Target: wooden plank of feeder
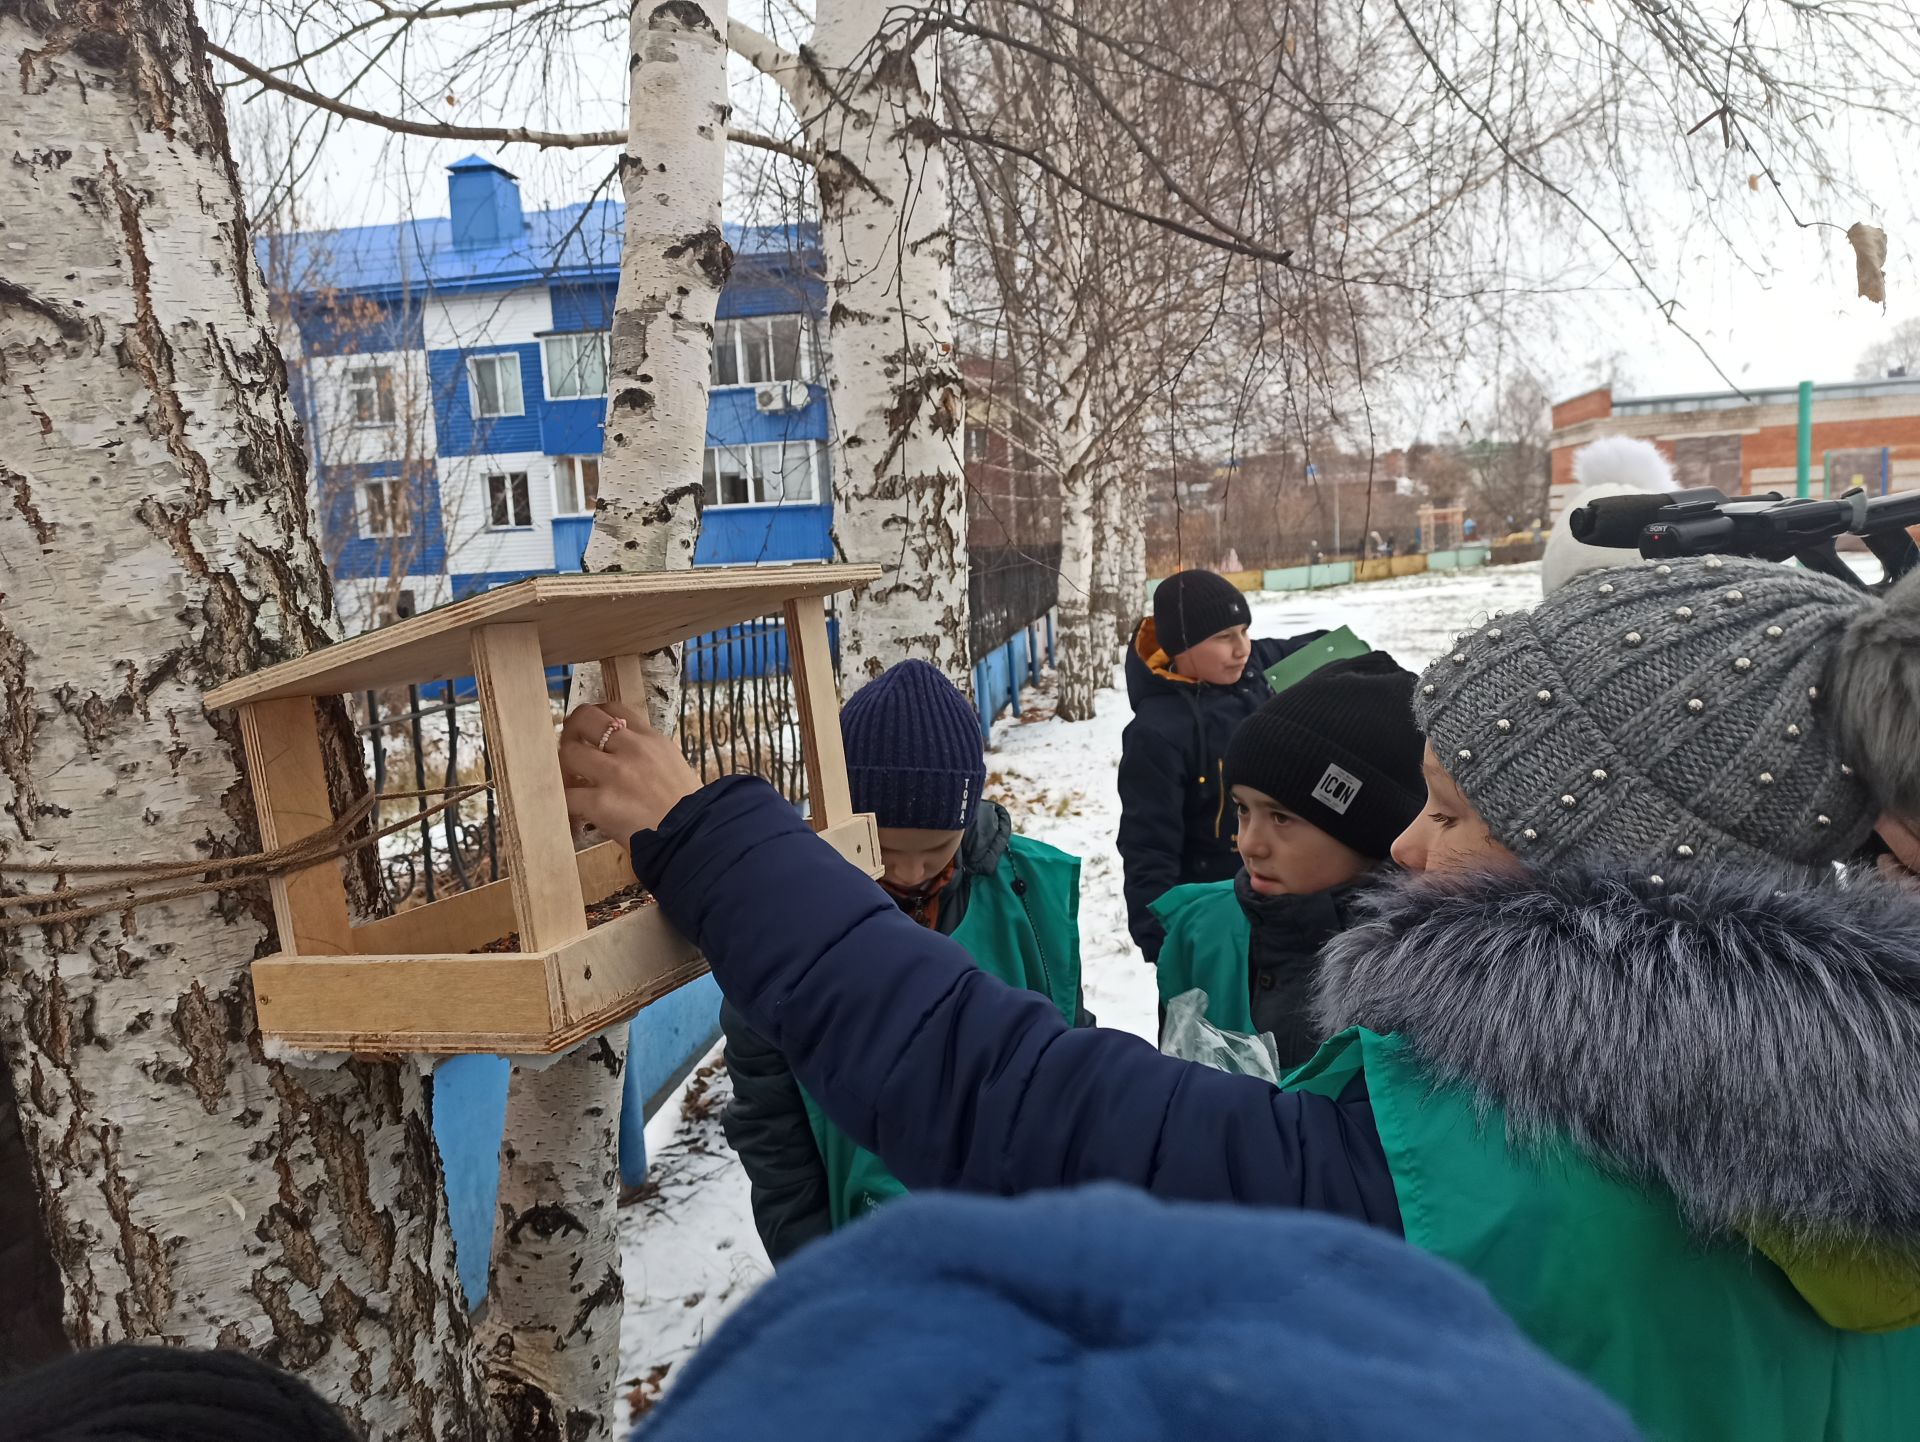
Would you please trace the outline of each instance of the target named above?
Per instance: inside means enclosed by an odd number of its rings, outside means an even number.
[[[647,706],[646,685],[641,657],[633,653],[604,658],[600,661],[604,692],[607,700],[624,704],[645,711]]]
[[[296,697],[244,705],[239,718],[262,846],[267,849],[287,845],[329,828],[335,820],[319,741],[315,705],[309,698]],[[336,858],[296,872],[274,875],[268,884],[282,951],[306,955],[350,953],[355,950],[340,861]]]
[[[348,952],[364,955],[473,951],[517,930],[510,880],[504,879],[354,927]],[[606,841],[574,853],[584,903],[590,906],[635,883],[627,842]],[[881,875],[876,831],[871,815],[864,813],[822,833],[822,838],[871,878]]]
[[[261,1032],[271,1039],[311,1050],[366,1052],[465,1050],[445,1043],[458,1037],[486,1043],[470,1049],[485,1051],[502,1042],[544,1046],[558,1012],[556,991],[545,956],[522,953],[487,953],[455,956],[269,957],[253,963],[254,991]]]
[[[545,953],[399,954],[417,947],[472,948],[497,940],[514,926],[508,882],[501,881],[354,930],[361,954],[352,957],[278,955],[253,963],[254,989],[263,1035],[296,1048],[327,1052],[548,1054],[563,1050],[704,974],[706,965],[655,905],[646,905],[591,929],[585,936]],[[633,883],[623,843],[607,842],[576,855],[582,884],[596,900]],[[880,872],[873,816],[864,813],[822,836],[871,876]]]
[[[275,1041],[307,1050],[364,1053],[459,1053],[548,1054],[566,1049],[597,1031],[617,1023],[706,971],[704,963],[654,906],[649,905],[615,918],[565,946],[540,954],[522,952],[432,956],[270,957],[253,964],[254,987],[262,1033]]]
[[[829,843],[847,860],[870,878],[877,880],[885,874],[880,855],[875,818],[872,813],[860,813],[837,826],[820,831],[821,838]]]
[[[570,1030],[598,1020],[602,1025],[631,1016],[664,992],[650,990],[657,982],[700,958],[697,950],[670,925],[658,905],[650,902],[592,929],[586,936],[555,950],[553,957],[561,1005],[560,1030]],[[702,962],[694,974],[706,971]]]
[[[366,955],[473,951],[518,930],[510,878],[505,878],[355,927],[350,952]],[[573,853],[583,902],[588,906],[634,884],[629,848],[624,842],[608,841]]]
[[[471,634],[472,668],[477,682],[484,729],[499,808],[499,831],[513,897],[521,944],[524,950],[543,952],[587,933],[587,921],[566,807],[553,717],[549,702],[538,628],[528,622],[478,627]]]
[[[821,832],[841,824],[853,817],[824,601],[816,595],[785,602],[789,672],[793,681],[807,777],[811,822]]]
[[[207,704],[216,708],[281,697],[341,694],[464,677],[471,674],[467,634],[481,625],[530,623],[538,626],[543,662],[549,666],[646,653],[702,633],[769,614],[794,598],[827,596],[879,578],[877,566],[812,564],[754,567],[699,567],[668,572],[544,575],[503,586],[339,642],[296,659],[235,680],[208,693]]]

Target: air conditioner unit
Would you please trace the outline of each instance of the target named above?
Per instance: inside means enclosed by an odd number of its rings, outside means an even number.
[[[804,409],[811,400],[809,386],[803,381],[795,380],[757,385],[755,389],[756,411],[763,413],[781,413]]]

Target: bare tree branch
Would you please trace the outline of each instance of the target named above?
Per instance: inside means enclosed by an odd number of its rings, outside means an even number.
[[[792,99],[796,99],[800,77],[805,73],[799,56],[786,50],[753,27],[729,16],[727,40],[729,50],[748,62],[755,70],[772,80]]]
[[[410,120],[323,95],[288,80],[209,40],[207,46],[209,53],[269,89],[326,112],[401,134],[493,144],[529,144],[544,148],[572,149],[623,146],[627,141],[624,131],[578,132],[554,132],[515,127],[485,127]],[[816,156],[803,146],[736,127],[728,127],[728,142],[775,153],[811,165]]]
[[[444,139],[468,140],[483,143],[524,143],[546,148],[584,148],[625,145],[625,131],[574,133],[553,132],[514,127],[482,127],[412,120],[386,114],[326,96],[271,73],[243,57],[209,40],[207,52],[269,89],[332,113],[398,133]]]

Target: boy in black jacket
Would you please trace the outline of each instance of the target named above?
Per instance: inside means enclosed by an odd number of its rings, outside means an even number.
[[[1233,732],[1271,696],[1264,671],[1323,632],[1313,632],[1285,640],[1254,640],[1248,635],[1252,617],[1245,597],[1226,580],[1208,571],[1188,570],[1166,578],[1155,591],[1152,614],[1137,627],[1124,667],[1135,718],[1124,731],[1118,778],[1122,809],[1118,838],[1131,933],[1150,963],[1156,959],[1165,932],[1148,908],[1175,885],[1232,879],[1241,865],[1234,847],[1236,818],[1224,779],[1224,757]]]

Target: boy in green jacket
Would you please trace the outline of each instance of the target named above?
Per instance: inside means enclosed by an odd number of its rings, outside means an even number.
[[[1009,984],[1046,995],[1070,1023],[1091,1021],[1081,1011],[1078,913],[1080,861],[1056,849],[1014,833],[1006,809],[982,798],[986,766],[974,708],[936,667],[913,659],[892,667],[857,693],[842,709],[841,720],[853,808],[876,815],[884,874],[881,884],[907,916],[958,941],[982,969]],[[795,1082],[785,1059],[724,1002],[721,1017],[734,1093],[723,1120],[727,1137],[749,1177],[755,1224],[771,1260],[778,1264],[802,1246],[906,1190],[875,1158],[831,1124]]]
[[[1226,1032],[1272,1034],[1283,1073],[1305,1063],[1324,1039],[1312,1019],[1313,985],[1320,947],[1350,924],[1352,896],[1388,858],[1393,839],[1419,814],[1425,789],[1421,769],[1424,743],[1411,711],[1415,678],[1381,651],[1324,665],[1280,692],[1236,729],[1225,756],[1225,773],[1238,823],[1237,843],[1242,866],[1234,880],[1176,887],[1152,905],[1167,935],[1156,964],[1162,1006],[1196,987],[1207,994],[1206,1020]]]

